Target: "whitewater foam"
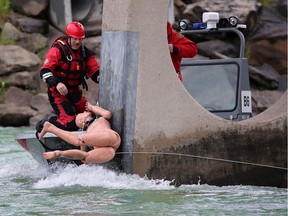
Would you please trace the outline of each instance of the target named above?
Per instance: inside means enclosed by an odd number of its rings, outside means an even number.
[[[146,177],[142,178],[135,174],[127,174],[108,169],[102,166],[98,165],[85,165],[77,166],[69,165],[61,169],[58,169],[53,172],[47,173],[47,176],[41,179],[36,183],[34,184],[34,188],[38,189],[59,187],[66,186],[71,186],[78,185],[86,187],[99,187],[113,189],[128,189],[151,190],[168,190],[174,188],[174,187],[170,185],[172,183],[170,181],[158,180],[150,180]]]

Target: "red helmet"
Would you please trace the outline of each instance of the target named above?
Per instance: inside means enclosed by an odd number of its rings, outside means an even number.
[[[74,22],[69,23],[66,27],[66,32],[67,36],[79,39],[81,39],[85,38],[85,31],[83,25],[81,23],[77,22],[74,21]]]

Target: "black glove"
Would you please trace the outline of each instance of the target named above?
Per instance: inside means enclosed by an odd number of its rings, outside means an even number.
[[[100,74],[99,70],[95,72],[91,78],[95,83],[99,83],[100,79]]]

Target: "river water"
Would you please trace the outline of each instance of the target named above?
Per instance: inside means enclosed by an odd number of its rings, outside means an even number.
[[[246,215],[287,215],[287,189],[270,187],[242,186],[230,186],[220,187],[208,185],[183,185],[176,188],[170,185],[170,181],[158,180],[149,180],[145,178],[141,178],[137,175],[130,175],[113,171],[99,165],[65,166],[57,165],[57,169],[52,169],[39,164],[13,139],[16,134],[32,131],[32,128],[24,127],[20,128],[6,127],[0,127],[0,216],[17,215],[73,215],[77,216],[96,215],[131,215],[135,216],[148,215],[164,216],[173,215],[183,216],[190,215]]]

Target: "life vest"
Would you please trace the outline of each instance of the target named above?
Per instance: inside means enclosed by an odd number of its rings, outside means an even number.
[[[61,56],[61,61],[62,61],[56,69],[55,68],[54,74],[57,78],[69,88],[78,88],[79,85],[82,84],[84,88],[88,90],[88,88],[87,84],[85,80],[86,75],[85,60],[90,56],[94,54],[91,50],[87,49],[85,46],[81,45],[80,50],[81,51],[77,50],[78,51],[74,52],[67,43],[68,37],[66,36],[62,36],[57,38],[51,46],[56,48],[60,50]]]

